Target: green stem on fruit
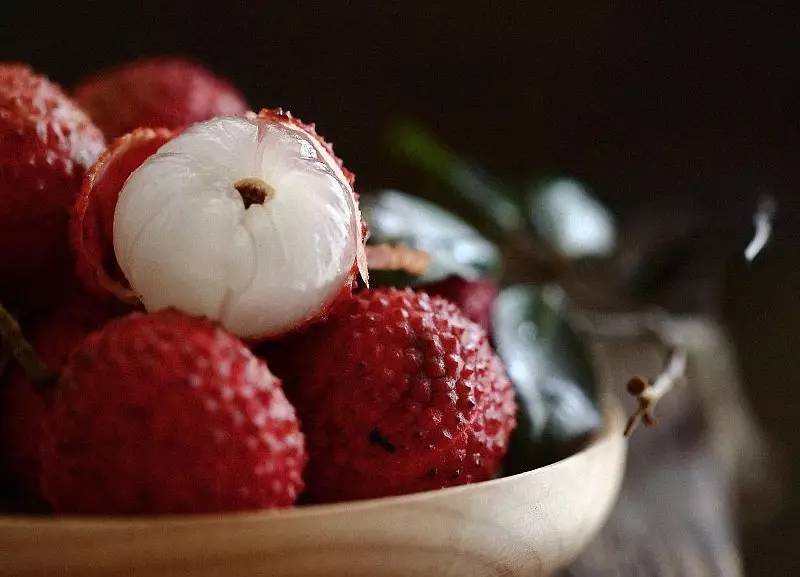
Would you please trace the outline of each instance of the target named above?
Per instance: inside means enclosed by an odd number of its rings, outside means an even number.
[[[49,369],[41,360],[30,343],[25,337],[17,321],[1,303],[0,306],[0,336],[11,354],[30,379],[38,386],[44,387],[54,382],[57,378],[57,374]]]

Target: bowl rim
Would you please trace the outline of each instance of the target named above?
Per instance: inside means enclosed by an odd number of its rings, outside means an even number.
[[[599,405],[603,416],[602,425],[582,448],[563,458],[543,466],[516,474],[468,484],[407,494],[333,503],[311,504],[282,509],[249,510],[214,513],[107,516],[32,514],[0,514],[0,529],[20,529],[26,527],[77,530],[83,528],[130,528],[200,526],[205,526],[226,522],[259,522],[268,520],[299,519],[347,513],[352,513],[400,504],[416,504],[445,496],[454,497],[465,492],[495,488],[536,475],[583,457],[586,453],[614,440],[614,434],[623,437],[624,421],[622,408],[618,400],[608,393],[600,396]]]

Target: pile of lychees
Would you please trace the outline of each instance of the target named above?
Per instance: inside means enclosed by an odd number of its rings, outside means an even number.
[[[366,236],[352,174],[313,128],[279,109],[252,113],[238,90],[195,63],[163,58],[133,63],[101,74],[80,84],[70,95],[25,65],[0,63],[0,301],[0,328],[9,356],[1,387],[0,430],[4,466],[17,485],[58,513],[131,514],[218,511],[292,506],[299,497],[316,502],[394,495],[484,480],[497,475],[516,418],[512,386],[479,321],[485,323],[485,310],[464,312],[445,298],[406,288],[369,288]],[[431,293],[462,295],[464,286],[441,285]]]

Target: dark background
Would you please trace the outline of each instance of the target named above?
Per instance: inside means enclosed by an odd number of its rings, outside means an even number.
[[[788,462],[790,495],[781,515],[770,524],[746,529],[743,540],[749,574],[789,575],[800,566],[800,506],[792,490],[800,481],[795,455],[799,455],[797,351],[800,342],[800,203],[798,195],[800,152],[798,9],[788,6],[716,6],[671,2],[668,9],[649,2],[630,6],[598,2],[562,3],[557,8],[497,3],[465,7],[466,2],[416,3],[268,3],[198,2],[45,4],[4,0],[0,12],[0,59],[24,60],[67,86],[100,67],[144,55],[178,53],[193,56],[228,77],[244,91],[253,106],[282,106],[319,127],[358,176],[360,186],[413,186],[408,170],[390,158],[383,144],[386,122],[397,115],[412,116],[428,124],[453,146],[497,173],[521,180],[544,169],[579,176],[627,222],[655,215],[660,226],[685,213],[710,230],[721,221],[741,221],[763,191],[775,195],[780,205],[775,242],[755,271],[735,272],[719,298],[733,332],[753,406]]]

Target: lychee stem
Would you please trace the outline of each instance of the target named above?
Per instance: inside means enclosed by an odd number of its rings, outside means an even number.
[[[262,179],[257,177],[247,177],[238,180],[234,183],[234,187],[240,194],[244,202],[245,210],[254,204],[262,204],[274,196],[275,190]]]
[[[0,306],[0,335],[11,353],[26,374],[37,386],[44,387],[53,383],[57,378],[57,374],[49,369],[41,360],[30,343],[25,337],[17,321],[1,303]]]

